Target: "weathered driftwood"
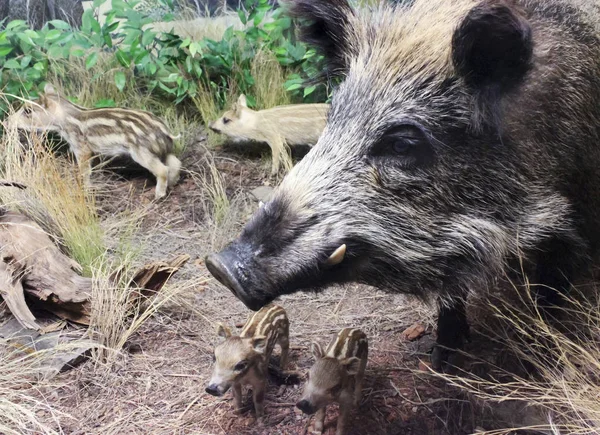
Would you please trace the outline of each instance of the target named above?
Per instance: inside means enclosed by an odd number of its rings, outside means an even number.
[[[25,300],[25,295],[38,306],[62,318],[86,325],[90,323],[92,284],[92,279],[78,275],[82,268],[74,261],[62,253],[47,234],[35,223],[21,214],[10,212],[0,215],[0,294],[15,317],[24,327],[36,330],[41,329]],[[154,262],[143,267],[134,275],[129,284],[132,289],[132,303],[141,296],[148,296],[160,290],[172,274],[190,259],[188,255],[179,255],[169,261]],[[117,279],[122,272],[118,271],[113,274],[113,279]]]

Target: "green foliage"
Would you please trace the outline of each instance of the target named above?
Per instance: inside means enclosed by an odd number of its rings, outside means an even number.
[[[295,101],[315,102],[327,100],[327,88],[323,85],[304,86],[304,80],[319,70],[321,58],[295,39],[293,22],[278,9],[273,11],[267,0],[247,0],[245,9],[238,11],[239,20],[247,27],[242,31],[228,28],[220,42],[207,39],[196,41],[170,33],[157,33],[147,26],[154,20],[140,5],[140,0],[112,0],[112,8],[106,15],[104,22],[100,24],[97,7],[107,0],[94,0],[94,8],[86,10],[83,16],[81,29],[72,29],[67,23],[57,20],[51,21],[38,31],[30,29],[24,21],[10,21],[0,33],[0,89],[5,95],[0,104],[0,110],[4,111],[15,98],[35,97],[47,78],[49,70],[55,62],[72,62],[74,58],[81,58],[87,70],[93,69],[101,55],[114,56],[118,70],[114,72],[114,84],[120,92],[131,86],[169,98],[176,104],[192,100],[201,92],[210,91],[217,107],[222,108],[226,105],[229,87],[234,83],[238,91],[247,94],[249,105],[255,104],[254,87],[256,80],[252,75],[252,61],[262,52],[272,52],[288,78],[285,87]],[[171,20],[176,8],[172,0],[152,0],[163,7],[162,20]],[[98,101],[97,105],[105,105],[108,101]],[[133,75],[136,80],[128,80]]]

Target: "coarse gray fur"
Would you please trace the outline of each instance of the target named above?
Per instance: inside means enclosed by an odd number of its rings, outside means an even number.
[[[255,214],[238,239],[221,252],[206,259],[210,270],[250,308],[256,309],[280,295],[335,282],[358,281],[390,291],[425,297],[434,294],[439,298],[438,344],[450,347],[459,346],[468,332],[463,304],[468,293],[482,291],[514,269],[521,257],[530,281],[565,291],[572,280],[582,277],[600,247],[600,57],[598,2],[543,0],[417,0],[409,7],[384,5],[369,12],[354,12],[344,0],[290,0],[293,13],[309,20],[302,36],[325,54],[330,64],[325,74],[342,76],[344,80],[334,94],[326,127],[317,145],[286,177],[270,201]],[[342,244],[346,245],[344,260],[328,267],[326,259]],[[436,368],[447,354],[434,353]],[[549,290],[541,298],[550,302],[557,299]]]

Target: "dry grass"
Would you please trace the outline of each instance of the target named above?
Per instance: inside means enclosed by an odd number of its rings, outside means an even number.
[[[39,350],[23,350],[15,341],[0,339],[0,404],[0,433],[8,435],[15,435],[28,433],[43,434],[55,434],[62,433],[61,424],[74,419],[67,411],[59,411],[53,405],[53,399],[39,393],[50,384],[49,378],[55,375],[54,368],[50,361],[62,353],[68,353],[81,346],[86,346],[90,344],[87,340],[77,340],[61,344],[51,349]],[[53,386],[57,387],[55,379]]]
[[[531,365],[528,372],[532,374],[508,372],[505,367],[495,366],[491,376],[480,377],[471,373],[456,376],[443,374],[437,375],[452,385],[466,391],[490,406],[511,402],[521,403],[522,408],[530,407],[539,415],[545,416],[546,423],[480,432],[490,435],[513,434],[516,429],[531,430],[557,435],[561,434],[586,435],[600,433],[600,307],[597,302],[600,292],[596,291],[594,296],[575,294],[566,299],[564,308],[559,309],[561,321],[548,320],[536,303],[530,286],[515,293],[521,298],[516,305],[514,300],[508,303],[504,300],[494,300],[489,303],[500,326],[489,332],[491,339],[501,342],[515,359],[525,361]]]
[[[129,339],[138,331],[140,327],[154,315],[166,304],[171,302],[192,289],[202,286],[207,282],[203,279],[196,279],[172,284],[168,282],[161,291],[151,297],[141,296],[141,289],[131,288],[129,284],[132,276],[135,271],[133,258],[114,262],[108,261],[102,267],[95,270],[92,292],[92,313],[89,331],[92,338],[102,345],[95,350],[94,359],[98,362],[110,364],[114,362]],[[108,271],[120,270],[120,277],[115,283],[110,279]]]
[[[289,93],[285,90],[284,85],[286,78],[284,71],[273,53],[266,51],[260,51],[253,60],[251,67],[251,75],[255,78],[254,91],[254,95],[256,99],[257,109],[266,109],[281,105],[291,104]]]
[[[86,275],[90,275],[93,261],[104,252],[103,234],[96,211],[94,193],[83,188],[82,181],[74,164],[55,157],[41,136],[34,134],[27,135],[26,143],[22,144],[19,139],[19,134],[15,128],[7,127],[0,143],[0,157],[4,164],[1,170],[3,178],[22,183],[28,188],[24,190],[0,188],[0,203],[4,203],[14,210],[24,213],[36,221],[49,233],[57,237],[66,250],[83,268]]]

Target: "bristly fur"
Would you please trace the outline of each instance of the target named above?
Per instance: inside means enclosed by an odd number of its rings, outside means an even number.
[[[358,281],[389,291],[405,292],[425,298],[434,293],[441,303],[438,343],[454,347],[464,332],[464,299],[469,292],[480,292],[513,271],[521,272],[519,260],[523,259],[524,273],[549,302],[557,297],[548,288],[567,291],[572,281],[583,279],[592,259],[600,253],[600,8],[578,0],[416,0],[409,8],[384,4],[370,11],[349,12],[344,1],[298,0],[306,19],[320,22],[323,28],[342,25],[340,41],[323,32],[317,44],[336,52],[333,61],[346,77],[334,93],[326,128],[312,151],[289,173],[270,200],[253,217],[237,240],[219,254],[236,293],[249,307],[259,307],[282,294],[309,288],[322,288],[333,282]],[[345,245],[345,259],[328,268],[327,258],[340,246]]]

